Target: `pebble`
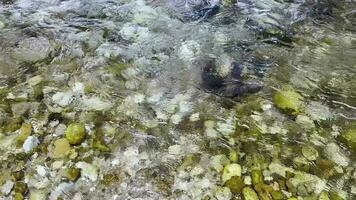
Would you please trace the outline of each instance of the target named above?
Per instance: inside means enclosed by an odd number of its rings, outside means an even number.
[[[77,168],[81,169],[81,174],[84,178],[85,177],[94,182],[95,181],[97,180],[98,176],[98,171],[97,167],[91,164],[84,162],[78,162],[76,165]]]
[[[33,136],[29,136],[25,141],[23,145],[23,150],[27,153],[28,153],[38,146],[39,142],[40,143],[37,137]]]
[[[229,164],[224,167],[222,175],[222,181],[225,182],[231,178],[231,177],[236,176],[240,177],[241,175],[241,170],[242,170],[240,165],[238,164],[232,163],[234,164]]]
[[[3,195],[8,195],[11,191],[14,186],[14,182],[10,181],[12,180],[8,180],[5,182],[6,183],[2,185],[1,189],[1,193],[5,194]]]

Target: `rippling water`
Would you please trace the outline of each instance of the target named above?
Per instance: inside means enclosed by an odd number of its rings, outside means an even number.
[[[356,2],[352,0],[224,0],[152,0],[0,0],[0,147],[0,199],[156,199],[243,199],[247,200],[298,199],[356,199],[356,122]],[[72,129],[73,124],[85,127],[84,136],[80,136],[82,128]]]

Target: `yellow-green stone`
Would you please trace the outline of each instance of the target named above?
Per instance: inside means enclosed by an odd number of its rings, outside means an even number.
[[[252,178],[252,181],[253,185],[256,185],[260,183],[263,183],[263,175],[261,170],[252,170],[251,174]]]
[[[242,192],[244,199],[245,200],[259,200],[259,198],[257,194],[253,189],[249,187],[244,187],[246,188],[243,188]]]
[[[80,123],[73,123],[69,125],[65,133],[66,138],[69,142],[69,143],[73,145],[77,145],[83,142],[86,136],[85,128],[84,124]]]
[[[356,151],[356,128],[352,129],[347,130],[343,135],[342,133],[342,137],[344,141],[349,147],[355,151]]]
[[[65,138],[63,138],[56,140],[54,143],[53,157],[56,158],[63,158],[66,154],[71,149],[69,141]]]
[[[277,108],[281,109],[281,110],[290,115],[296,115],[302,112],[304,104],[303,101],[303,97],[298,93],[292,89],[287,89],[279,91],[274,95],[273,100],[273,101]]]
[[[235,176],[232,177],[228,180],[225,182],[225,186],[229,188],[232,193],[237,194],[241,193],[242,190],[245,186],[244,182],[241,177]]]

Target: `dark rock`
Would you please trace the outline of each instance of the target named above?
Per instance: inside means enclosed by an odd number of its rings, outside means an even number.
[[[206,20],[210,18],[211,18],[219,12],[220,8],[220,6],[218,5],[213,5],[211,6],[205,7],[194,12],[191,15],[187,16],[187,21],[201,20],[202,21]]]
[[[242,74],[243,68],[242,64],[239,64],[235,62],[232,63],[232,69],[230,75],[226,77],[223,77],[218,73],[215,60],[210,59],[205,62],[203,67],[201,76],[202,82],[201,84],[204,89],[217,95],[231,98],[245,95],[255,93],[262,89],[263,85],[262,83],[255,81],[242,82]]]

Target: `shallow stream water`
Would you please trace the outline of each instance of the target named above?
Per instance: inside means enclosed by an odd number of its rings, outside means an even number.
[[[327,200],[356,199],[356,2],[352,0],[203,0],[0,0],[0,199],[58,200],[63,199],[105,199],[121,200],[136,199],[269,200],[288,199]]]

